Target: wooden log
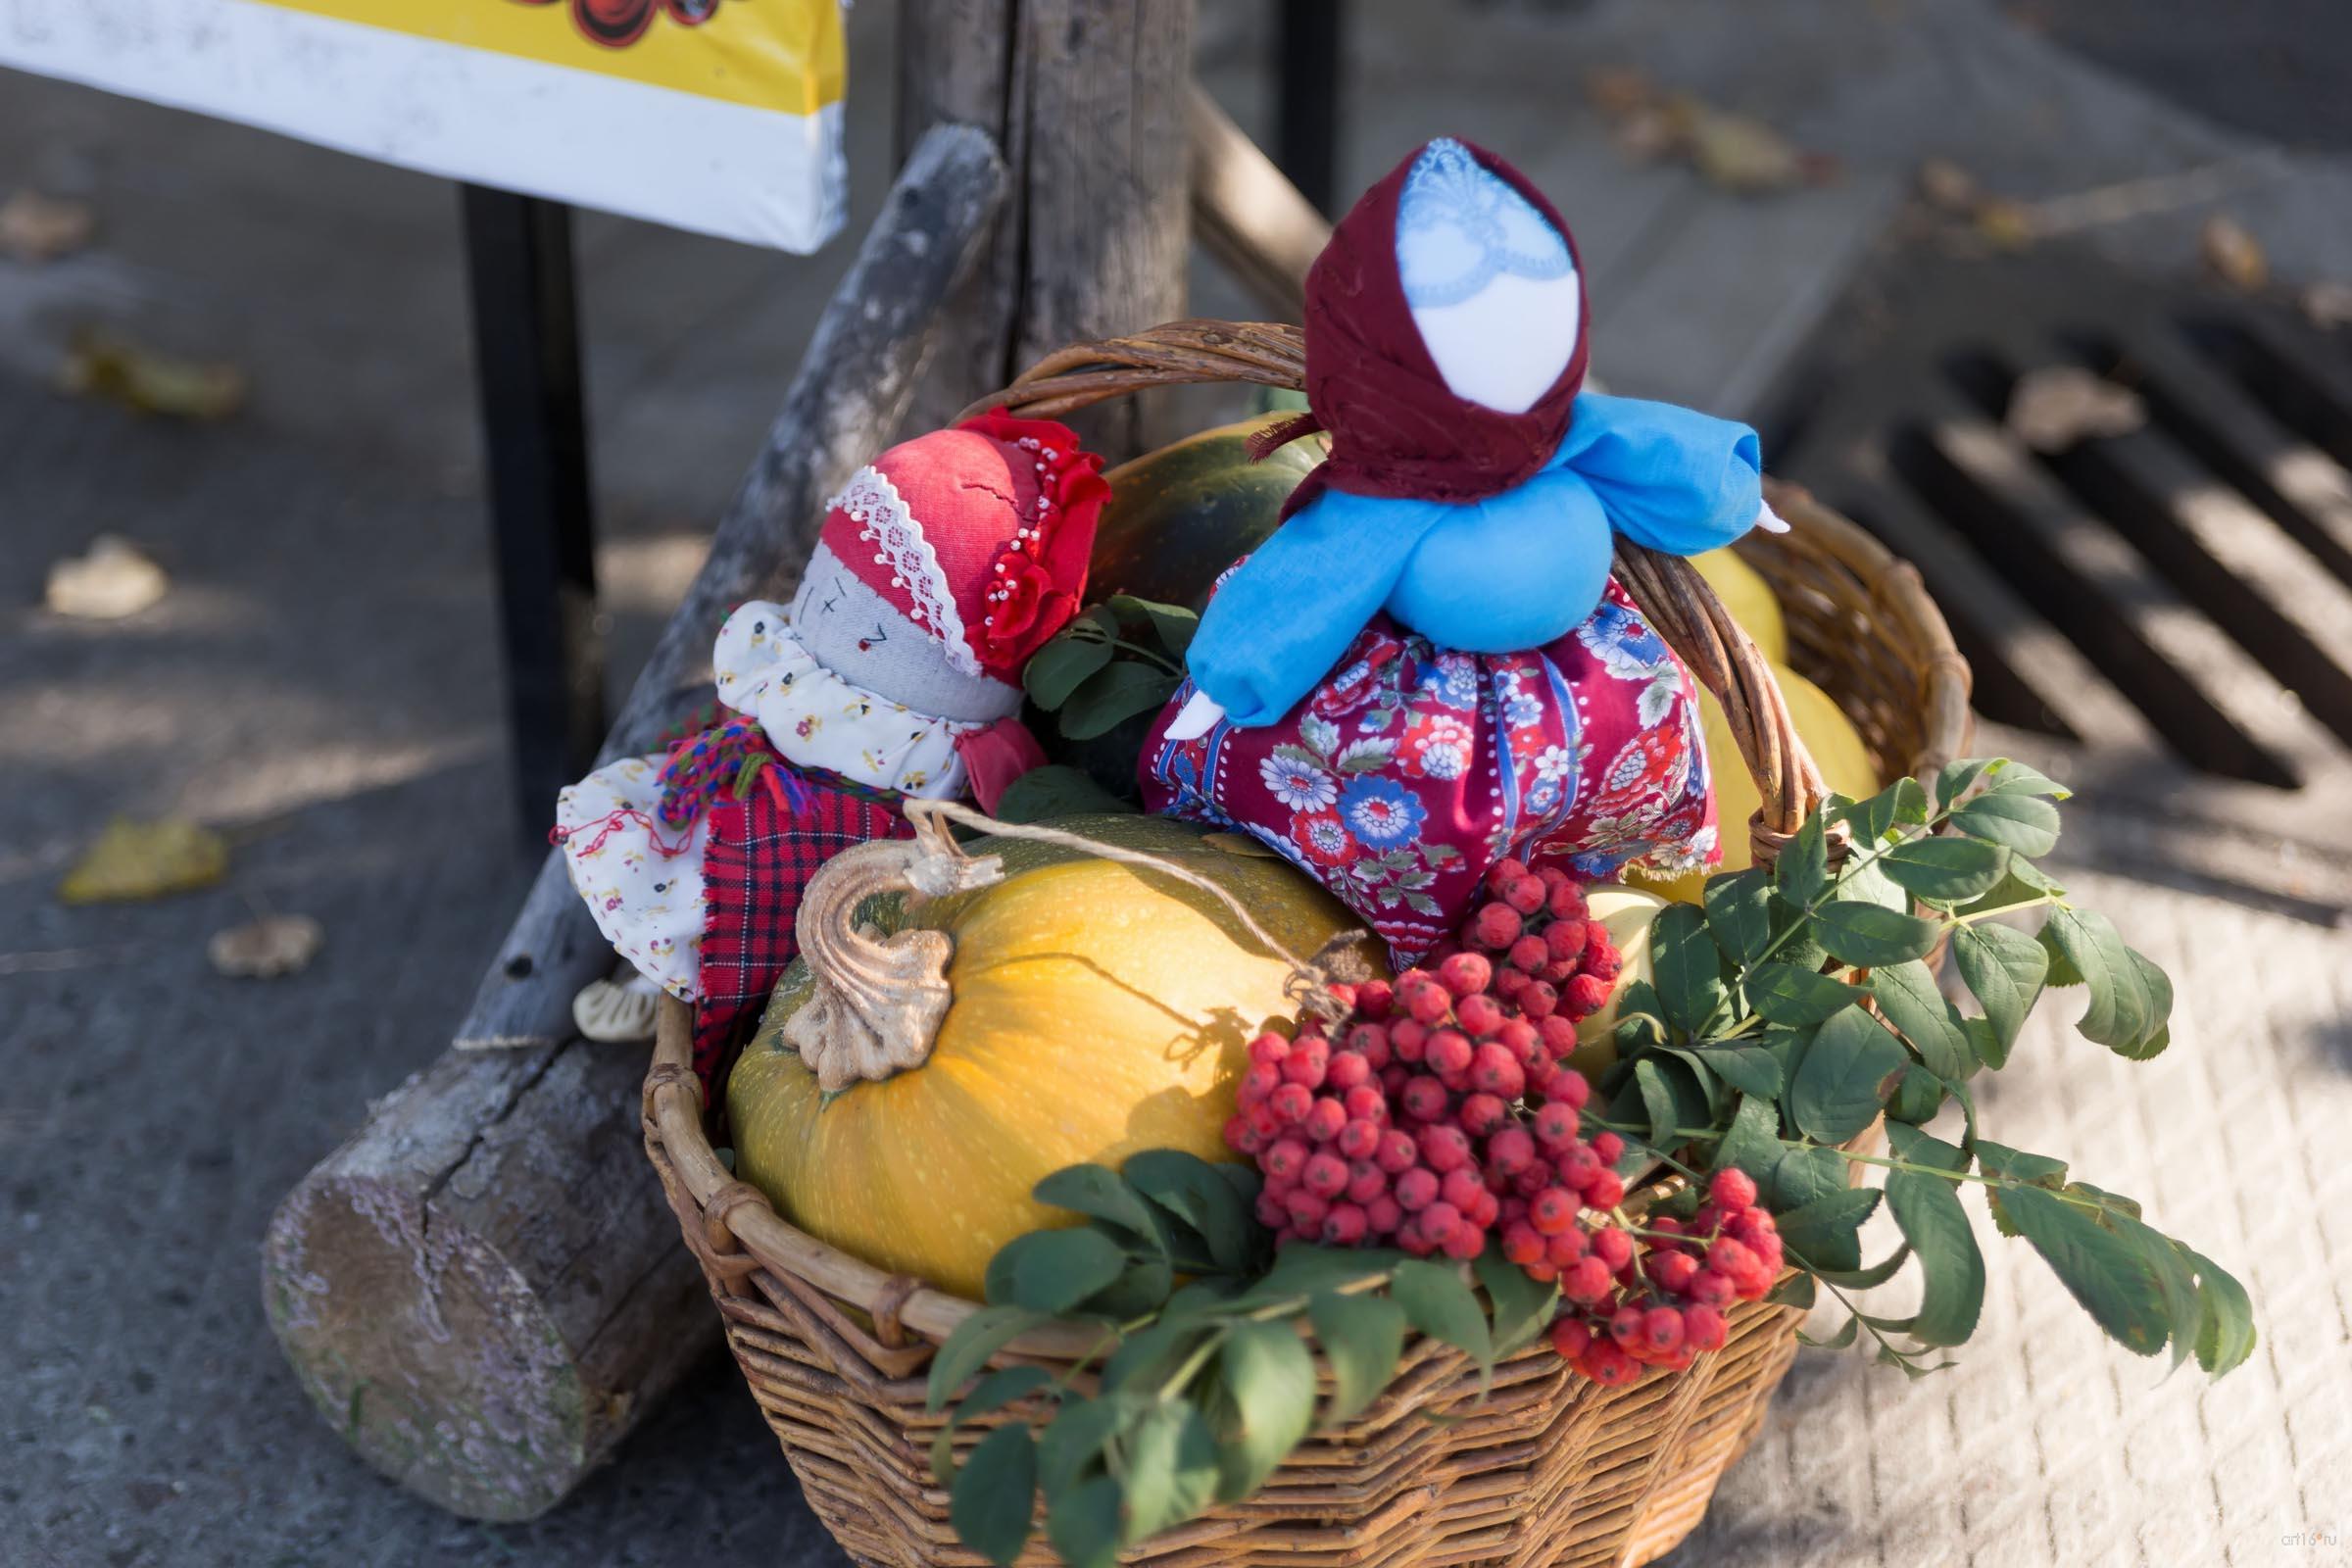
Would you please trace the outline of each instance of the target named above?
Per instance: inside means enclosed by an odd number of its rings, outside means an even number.
[[[943,423],[973,397],[1003,386],[1036,359],[1072,342],[1131,332],[1184,316],[1188,170],[1187,103],[1191,89],[1193,0],[902,0],[899,109],[902,148],[937,122],[965,123],[987,129],[1004,149],[1012,179],[984,259],[956,302],[938,364],[915,408],[922,424]],[[1083,434],[1113,460],[1147,449],[1166,407],[1132,400],[1088,416]]]
[[[531,1518],[561,1499],[717,1336],[718,1318],[642,1155],[638,1116],[644,1054],[572,1039],[569,998],[612,960],[552,855],[476,1002],[466,1038],[529,1043],[531,1050],[452,1053],[393,1094],[282,1201],[264,1242],[263,1296],[278,1341],[316,1405],[368,1461],[453,1512],[496,1521]],[[941,308],[971,264],[1004,190],[1004,169],[985,133],[943,126],[919,143],[819,324],[769,438],[715,534],[710,557],[655,652],[605,750],[608,757],[638,752],[709,696],[708,650],[728,608],[795,576],[821,520],[822,499],[900,425]]]

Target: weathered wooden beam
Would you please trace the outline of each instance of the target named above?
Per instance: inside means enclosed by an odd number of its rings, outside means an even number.
[[[718,1318],[642,1155],[638,1104],[643,1054],[572,1039],[569,999],[612,960],[552,856],[478,995],[462,1043],[528,1043],[530,1050],[452,1053],[382,1102],[362,1128],[300,1182],[275,1213],[264,1243],[263,1295],[278,1342],[318,1409],[371,1465],[461,1515],[501,1520],[528,1519],[561,1499],[717,1336]],[[970,128],[940,128],[921,139],[820,321],[767,442],[715,533],[710,557],[656,649],[604,751],[608,758],[634,753],[710,697],[709,650],[729,608],[795,576],[819,527],[823,498],[900,425],[943,305],[968,270],[1004,188],[1004,171],[988,136]]]
[[[1276,318],[1297,323],[1302,319],[1304,275],[1331,236],[1331,224],[1314,206],[1204,91],[1195,84],[1187,96],[1187,126],[1192,148],[1191,214],[1196,239]]]
[[[901,0],[900,144],[938,122],[974,124],[989,131],[1003,148],[1012,180],[980,268],[956,300],[938,365],[914,411],[921,425],[942,423],[972,398],[1005,384],[1026,365],[1074,341],[1126,333],[1184,316],[1188,142],[1186,105],[1191,79],[1193,0]],[[1149,446],[1152,406],[1131,400],[1084,416],[1089,443],[1115,459]]]

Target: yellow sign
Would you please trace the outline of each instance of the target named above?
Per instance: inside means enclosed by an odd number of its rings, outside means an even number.
[[[407,168],[596,207],[695,230],[806,252],[829,239],[841,223],[847,191],[842,133],[846,66],[840,0],[0,0],[0,64],[254,124]]]

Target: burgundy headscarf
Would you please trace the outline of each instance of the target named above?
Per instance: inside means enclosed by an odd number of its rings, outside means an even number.
[[[1544,194],[1506,161],[1465,141],[1476,162],[1514,187],[1564,239],[1579,279],[1579,332],[1572,359],[1549,389],[1524,414],[1505,414],[1466,400],[1449,388],[1425,345],[1404,295],[1396,256],[1398,200],[1407,175],[1423,150],[1412,153],[1350,208],[1306,276],[1304,310],[1306,391],[1311,413],[1268,429],[1251,445],[1269,450],[1320,428],[1331,435],[1332,454],[1300,482],[1281,509],[1286,519],[1328,486],[1360,495],[1468,502],[1499,493],[1534,475],[1553,454],[1570,424],[1571,405],[1586,376],[1590,338],[1583,270],[1571,231]]]

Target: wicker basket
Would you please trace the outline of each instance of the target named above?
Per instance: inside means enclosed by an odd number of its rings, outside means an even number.
[[[1177,1568],[1229,1564],[1642,1564],[1672,1548],[1700,1519],[1721,1474],[1748,1444],[1795,1351],[1794,1311],[1743,1302],[1732,1311],[1728,1345],[1681,1373],[1608,1391],[1578,1380],[1543,1341],[1494,1367],[1491,1393],[1461,1353],[1428,1340],[1410,1345],[1396,1382],[1354,1422],[1315,1434],[1257,1494],[1143,1544],[1126,1560]],[[812,1508],[858,1563],[904,1567],[982,1562],[956,1541],[927,1451],[944,1417],[924,1408],[930,1355],[976,1304],[866,1265],[794,1228],[715,1157],[689,1059],[688,1010],[666,999],[643,1105],[647,1150],[724,1316],[730,1345]],[[1914,570],[1798,489],[1775,486],[1772,501],[1793,529],[1741,547],[1787,607],[1794,655],[1853,717],[1885,777],[1940,764],[1966,746],[1968,670]],[[1765,864],[1823,795],[1765,662],[1688,563],[1620,545],[1615,570],[1658,629],[1719,699],[1764,803],[1750,830]],[[1293,389],[1302,384],[1302,348],[1296,328],[1191,321],[1057,353],[986,404],[1050,416],[1152,385],[1236,380]],[[1006,1354],[1054,1366],[1095,1348],[1095,1331],[1027,1336]],[[993,1423],[986,1417],[956,1435],[965,1449]],[[1053,1562],[1040,1537],[1023,1561]]]

